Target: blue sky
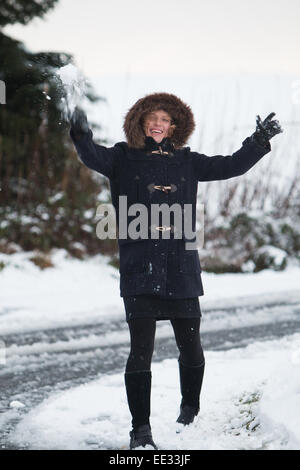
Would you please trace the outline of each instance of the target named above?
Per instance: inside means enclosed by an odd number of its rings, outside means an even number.
[[[33,51],[49,50],[64,51],[74,54],[76,63],[87,76],[151,74],[202,75],[215,73],[220,74],[286,74],[295,76],[295,79],[300,76],[300,0],[294,0],[150,0],[112,0],[108,1],[86,0],[60,0],[57,6],[42,19],[35,19],[25,27],[19,25],[7,26],[4,31],[18,39],[23,40],[28,48]]]

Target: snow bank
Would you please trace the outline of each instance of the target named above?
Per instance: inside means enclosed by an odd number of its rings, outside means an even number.
[[[254,343],[243,349],[236,349],[224,352],[206,352],[206,371],[202,391],[201,410],[194,423],[176,434],[179,425],[175,423],[178,414],[180,401],[178,365],[176,360],[166,360],[161,363],[152,365],[152,407],[151,422],[154,438],[160,449],[280,449],[300,449],[300,416],[298,412],[300,405],[300,333],[279,340]],[[104,376],[93,382],[56,394],[28,413],[17,427],[10,440],[18,446],[26,446],[31,449],[128,449],[130,424],[130,418],[122,373],[109,376]]]
[[[101,318],[110,317],[114,315],[121,315],[123,306],[119,295],[118,274],[114,268],[108,264],[108,258],[98,255],[83,262],[77,259],[69,258],[65,250],[54,250],[52,257],[52,261],[56,267],[42,270],[29,260],[34,253],[29,252],[10,255],[0,254],[0,261],[4,262],[6,266],[0,273],[0,335],[50,328],[93,323]]]

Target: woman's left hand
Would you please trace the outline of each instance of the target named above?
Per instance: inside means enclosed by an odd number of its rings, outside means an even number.
[[[272,120],[276,113],[272,112],[262,121],[259,115],[257,115],[256,120],[256,130],[253,135],[257,142],[264,146],[268,144],[269,140],[277,134],[283,132],[283,130],[280,125],[278,120]]]

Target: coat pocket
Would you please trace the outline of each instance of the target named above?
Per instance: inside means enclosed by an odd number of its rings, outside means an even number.
[[[201,267],[198,250],[197,248],[193,249],[187,249],[186,242],[188,246],[188,243],[192,241],[188,239],[183,235],[183,238],[179,240],[178,247],[179,273],[201,273],[202,270]]]
[[[149,248],[147,239],[139,239],[135,240],[131,239],[118,239],[119,247],[120,269],[120,274],[133,273],[141,273],[146,271],[147,267],[147,253]]]

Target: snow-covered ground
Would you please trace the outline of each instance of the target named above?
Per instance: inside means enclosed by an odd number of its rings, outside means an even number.
[[[175,433],[180,425],[175,423],[178,414],[180,397],[179,392],[178,363],[175,359],[152,364],[152,431],[159,449],[300,449],[300,373],[300,333],[280,340],[253,344],[243,349],[236,349],[224,352],[206,352],[206,372],[202,392],[201,410],[194,423],[180,433]],[[97,448],[128,449],[128,434],[130,419],[125,393],[123,374],[114,374],[55,395],[30,412],[17,427],[13,437],[16,445],[27,445],[33,449],[90,449]]]
[[[284,336],[262,341],[253,339],[246,347],[230,348],[230,330],[254,326],[269,328],[274,322],[299,321],[300,311],[299,267],[291,266],[284,272],[265,271],[255,274],[236,274],[216,275],[203,273],[205,296],[200,298],[202,309],[202,333],[216,333],[220,330],[228,331],[228,351],[205,350],[206,370],[202,394],[201,411],[194,424],[176,434],[176,420],[180,404],[178,366],[176,357],[152,364],[153,383],[152,402],[152,426],[154,438],[161,449],[300,449],[300,333],[291,331]],[[27,333],[102,323],[109,324],[115,320],[124,320],[124,309],[119,293],[119,274],[102,255],[83,261],[68,258],[63,250],[56,250],[51,257],[55,266],[42,271],[29,260],[33,253],[0,254],[0,259],[5,265],[0,274],[0,340]],[[24,400],[23,407],[12,399],[10,417],[22,417],[8,439],[17,448],[50,449],[72,449],[115,448],[128,449],[130,422],[122,373],[98,375],[96,379],[65,390],[56,391],[33,409]],[[60,361],[66,360],[68,350],[87,350],[87,361],[92,358],[94,346],[98,351],[107,346],[130,341],[127,329],[110,332],[108,327],[107,334],[100,338],[95,334],[83,337],[71,337],[67,340],[16,344],[2,345],[2,366],[0,360],[0,378],[5,367],[16,376],[34,355],[36,365],[49,353],[63,351]],[[170,322],[159,322],[156,335],[162,339],[171,335]],[[5,418],[2,414],[0,429],[4,432]],[[22,362],[14,362],[22,356]]]

